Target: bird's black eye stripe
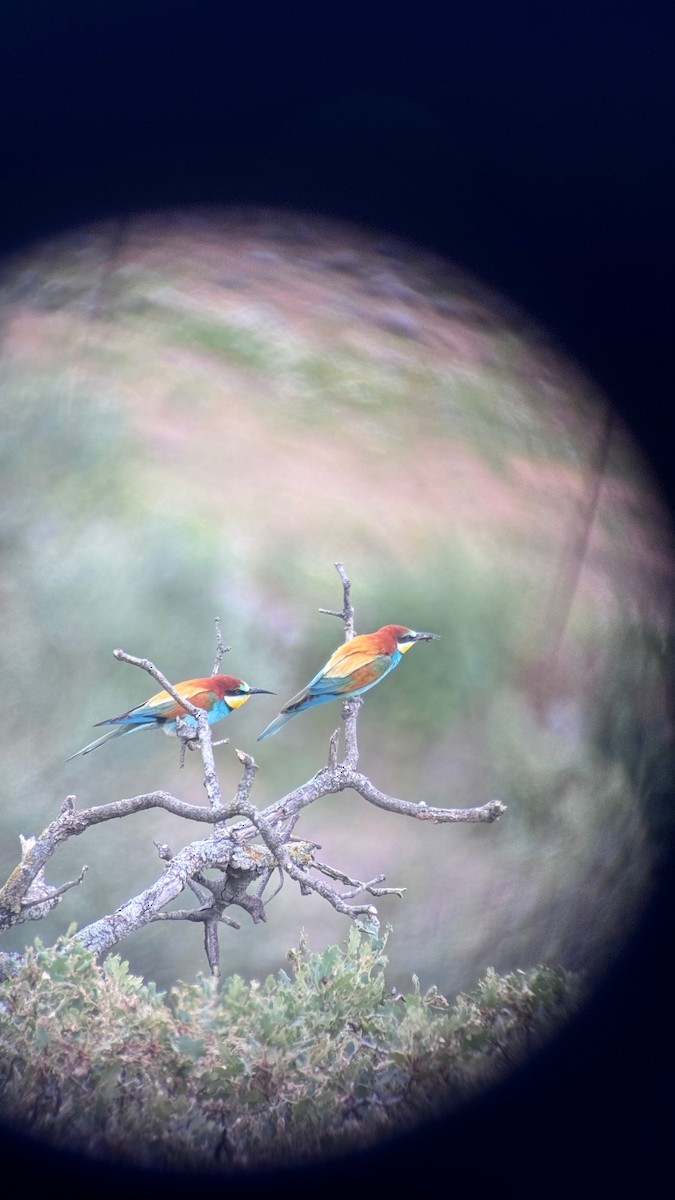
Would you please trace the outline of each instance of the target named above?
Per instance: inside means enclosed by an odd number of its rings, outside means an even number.
[[[398,639],[399,643],[412,642],[416,639],[414,633],[410,632],[403,635]]]

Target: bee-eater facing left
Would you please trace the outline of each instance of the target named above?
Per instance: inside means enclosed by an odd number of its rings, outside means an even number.
[[[182,718],[188,726],[196,726],[196,719],[179,705],[167,691],[160,691],[144,703],[117,717],[100,721],[97,725],[112,725],[116,727],[69,757],[66,761],[91,752],[108,741],[140,729],[161,728],[170,736],[176,733],[177,719]],[[214,724],[230,715],[233,710],[240,707],[254,694],[275,694],[264,689],[252,687],[237,677],[219,674],[209,677],[192,679],[175,685],[175,690],[194,706],[206,711],[209,724]]]
[[[387,625],[372,633],[359,635],[339,646],[325,665],[303,690],[286,703],[277,717],[259,734],[258,741],[277,732],[287,722],[306,709],[334,699],[345,699],[362,694],[377,684],[398,665],[403,655],[417,642],[438,639],[440,635],[428,632],[418,632],[399,625]]]

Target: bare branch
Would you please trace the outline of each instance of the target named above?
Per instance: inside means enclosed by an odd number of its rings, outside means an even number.
[[[200,750],[208,808],[189,804],[164,791],[156,791],[77,811],[75,796],[65,797],[58,815],[39,836],[22,841],[21,860],[0,892],[0,930],[30,916],[41,916],[83,878],[52,888],[44,879],[44,867],[61,843],[100,823],[158,807],[174,815],[213,826],[204,839],[192,842],[176,854],[164,843],[155,843],[164,868],[157,880],[119,908],[80,930],[76,937],[99,955],[148,922],[184,920],[204,925],[204,947],[211,970],[220,973],[219,925],[239,929],[238,923],[224,913],[231,905],[244,909],[255,923],[266,920],[266,908],[289,875],[298,885],[302,894],[314,892],[369,933],[378,929],[377,911],[371,903],[349,903],[361,895],[402,897],[405,887],[383,887],[384,873],[364,882],[314,858],[319,845],[293,837],[293,830],[303,809],[321,797],[350,790],[384,811],[437,824],[495,822],[507,809],[499,799],[475,808],[444,808],[398,798],[378,790],[367,776],[358,771],[357,719],[363,698],[354,696],[343,703],[344,754],[340,760],[339,729],[330,738],[327,763],[315,776],[260,811],[250,800],[258,767],[252,756],[241,750],[234,751],[243,769],[233,800],[223,803],[207,713],[180,695],[153,663],[117,649],[114,657],[146,671],[169,693],[192,720],[176,719],[182,765],[186,749]],[[339,613],[321,609],[343,619],[346,642],[354,636],[354,612],[350,596],[351,585],[341,562],[334,563],[343,586],[343,609]],[[166,911],[166,906],[188,888],[198,901],[195,908]],[[216,617],[217,644],[214,673],[227,652]],[[276,871],[281,883],[264,902],[264,892]],[[342,885],[340,892],[326,880]]]
[[[462,808],[441,808],[429,806],[423,801],[415,803],[389,796],[377,789],[366,776],[351,772],[349,786],[370,803],[387,811],[437,824],[450,823],[490,823],[496,820],[506,811],[506,807],[501,801],[494,799],[480,807]]]
[[[151,915],[149,919],[151,923],[163,921],[186,921],[194,923],[203,923],[210,919],[212,915],[207,909],[177,909],[169,911],[156,912]]]
[[[263,815],[268,822],[275,823],[284,818],[297,817],[301,810],[321,797],[351,789],[376,806],[391,812],[438,824],[459,823],[493,822],[506,811],[506,807],[500,800],[493,800],[479,807],[445,808],[429,806],[424,801],[412,802],[389,796],[375,787],[366,776],[350,769],[343,763],[338,763],[335,768],[325,766],[312,778],[266,808]],[[230,830],[238,841],[245,842],[255,837],[256,830],[252,823],[244,822]]]
[[[353,697],[344,701],[342,707],[342,718],[344,723],[345,751],[344,761],[351,769],[355,769],[358,762],[357,725],[356,717],[362,702],[361,697]],[[355,635],[354,619],[355,615],[354,608],[351,602],[351,583],[341,561],[334,564],[343,586],[343,609],[339,612],[334,610],[320,609],[321,613],[338,617],[343,621],[345,629],[345,642],[352,640]],[[337,745],[336,734],[333,734],[329,744],[328,766],[335,766],[337,759]]]
[[[320,608],[319,612],[326,615],[332,615],[337,617],[343,621],[345,626],[345,641],[350,641],[355,636],[354,621],[354,609],[351,603],[350,597],[351,583],[347,576],[342,562],[337,561],[334,564],[343,585],[343,609],[339,612],[331,610]]]
[[[343,899],[348,899],[364,891],[376,897],[393,894],[400,898],[407,889],[403,887],[392,887],[382,888],[377,885],[384,881],[385,875],[380,875],[367,882],[355,881],[342,872],[326,864],[315,861],[313,866],[322,873],[348,886],[351,890],[346,893],[342,893]]]
[[[105,952],[135,930],[144,926],[184,890],[190,878],[210,867],[219,866],[222,870],[227,868],[227,848],[223,842],[211,837],[201,841],[193,842],[175,855],[158,880],[138,895],[125,902],[113,913],[78,931],[75,938],[98,954]]]
[[[273,893],[267,899],[266,903],[267,905],[280,893],[283,888],[285,877],[283,872],[280,868],[276,867],[266,872],[257,887],[256,893],[261,899],[274,873],[278,870],[279,876],[279,882]]]
[[[223,807],[219,780],[214,760],[211,732],[211,727],[208,721],[207,712],[199,710],[197,718],[197,731],[204,772],[204,784],[210,804],[213,810],[219,810]]]
[[[48,885],[43,866],[34,871],[32,880],[19,899],[19,906],[15,913],[15,924],[28,920],[40,920],[57,905],[64,894],[81,883],[88,868],[84,865],[78,877],[59,886]],[[23,861],[30,857],[36,842],[36,837],[24,838],[20,833],[19,837]]]
[[[41,918],[57,904],[63,894],[75,887],[79,886],[82,882],[88,869],[84,864],[77,878],[56,887],[47,887],[43,897],[35,896],[31,898],[30,891],[22,902],[22,909],[26,910],[36,906],[40,908],[39,912],[29,912],[25,914],[31,919]]]
[[[204,946],[206,955],[212,974],[216,976],[220,976],[220,950],[218,938],[217,919],[210,919],[205,922],[204,927]]]
[[[216,651],[213,665],[212,674],[215,675],[219,673],[222,660],[225,654],[231,650],[231,646],[225,646],[222,639],[220,619],[217,615],[214,619],[216,631]]]
[[[139,668],[150,674],[173,699],[189,714],[196,718],[202,710],[198,709],[188,700],[177,692],[174,686],[169,681],[150,660],[130,655],[118,647],[112,653],[117,660]]]
[[[258,767],[253,758],[248,754],[237,749],[235,752],[238,759],[245,769],[243,776],[238,787],[234,803],[238,808],[242,803],[247,803]]]
[[[348,768],[354,771],[358,763],[359,755],[357,739],[357,721],[358,713],[363,703],[363,698],[359,695],[343,701],[342,712],[344,728],[345,749],[343,763]]]
[[[162,808],[173,814],[187,819],[213,824],[221,818],[218,812],[187,803],[166,792],[157,791],[87,809],[75,810],[75,796],[68,796],[62,803],[58,817],[45,828],[39,836],[23,840],[21,858],[0,891],[0,931],[16,923],[19,919],[23,902],[30,894],[30,889],[59,845],[73,836],[78,836],[91,827],[109,820],[118,819],[153,808]]]
[[[336,767],[338,759],[338,750],[340,730],[336,729],[331,736],[329,741],[328,762],[327,761],[328,768],[332,770]]]

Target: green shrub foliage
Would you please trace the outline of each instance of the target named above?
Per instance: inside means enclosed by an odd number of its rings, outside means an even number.
[[[166,996],[130,973],[127,964],[113,954],[101,965],[78,943],[64,939],[52,949],[35,942],[18,973],[12,971],[0,985],[0,1114],[2,1120],[58,1145],[93,1156],[170,1169],[240,1170],[281,1166],[349,1151],[412,1127],[456,1105],[495,1080],[533,1050],[573,1012],[580,998],[578,981],[560,968],[541,966],[500,977],[490,969],[473,994],[459,996],[453,1007],[434,987],[423,993],[416,978],[409,995],[392,994],[385,981],[384,940],[375,941],[352,929],[345,945],[310,954],[304,939],[289,954],[291,969],[250,984],[236,975],[219,983],[210,977],[176,987]]]

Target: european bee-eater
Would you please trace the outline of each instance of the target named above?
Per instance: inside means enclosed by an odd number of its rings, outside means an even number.
[[[67,760],[89,753],[108,741],[134,731],[150,728],[161,728],[169,735],[176,733],[177,718],[181,717],[188,726],[197,726],[194,717],[181,707],[167,691],[160,691],[144,703],[117,717],[102,721],[96,724],[118,726],[71,756]],[[209,724],[213,724],[228,716],[235,709],[241,707],[253,694],[275,694],[264,689],[252,687],[238,677],[219,674],[211,677],[192,679],[175,685],[175,690],[195,706],[206,711]]]
[[[286,703],[279,714],[258,737],[258,741],[277,732],[285,724],[300,712],[333,699],[344,699],[362,694],[372,688],[397,666],[406,651],[417,642],[437,639],[440,635],[427,632],[418,632],[399,625],[387,625],[372,633],[359,635],[339,646],[325,665],[303,690]]]

